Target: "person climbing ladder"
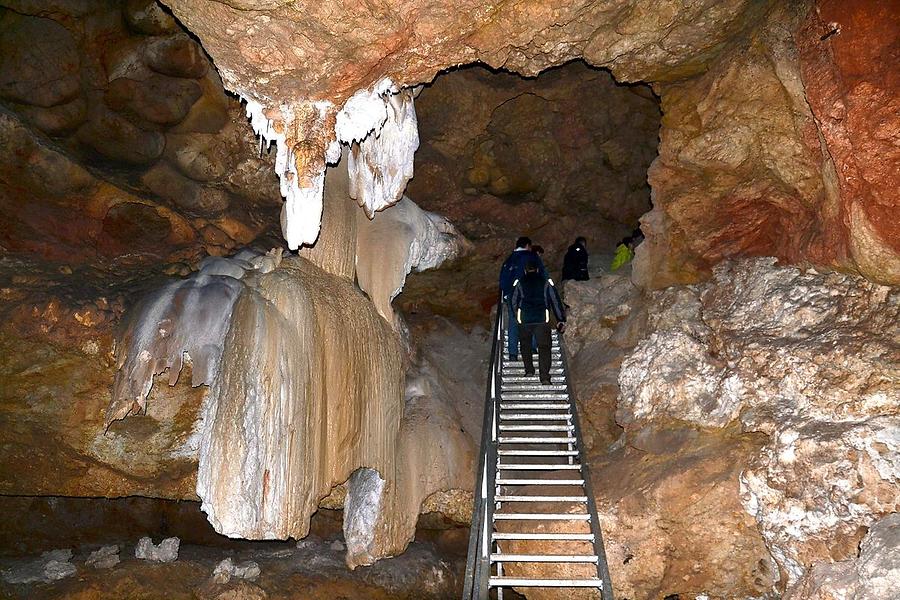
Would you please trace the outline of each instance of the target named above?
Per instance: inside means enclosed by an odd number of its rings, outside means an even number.
[[[524,277],[514,282],[511,303],[515,316],[515,323],[510,323],[510,333],[514,328],[518,328],[518,339],[526,376],[534,376],[531,342],[533,335],[537,340],[540,382],[546,385],[550,385],[551,342],[550,309],[557,320],[557,328],[560,333],[564,331],[566,317],[564,308],[552,280],[540,273],[538,263],[533,260],[526,263]]]

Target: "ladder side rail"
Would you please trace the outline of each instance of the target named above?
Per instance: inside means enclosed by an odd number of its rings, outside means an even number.
[[[486,598],[490,575],[492,546],[491,538],[492,520],[497,453],[497,433],[495,429],[498,417],[497,412],[499,404],[500,374],[503,334],[503,302],[500,296],[497,305],[497,312],[494,322],[492,347],[486,389],[481,441],[479,466],[473,491],[473,521],[471,527],[462,600],[474,600]]]
[[[576,447],[582,468],[583,488],[585,492],[589,512],[592,518],[593,540],[594,553],[597,557],[597,576],[602,582],[601,596],[603,600],[613,600],[613,591],[597,509],[595,497],[592,489],[590,469],[584,448],[577,406],[577,400],[571,378],[563,336],[560,332],[558,336],[561,353],[561,362],[565,376],[565,383],[568,394]]]

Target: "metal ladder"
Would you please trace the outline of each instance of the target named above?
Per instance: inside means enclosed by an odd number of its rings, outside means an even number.
[[[506,352],[508,332],[504,317],[505,307],[500,303],[495,320],[490,375],[487,389],[479,471],[476,482],[473,518],[463,596],[464,600],[496,598],[502,600],[504,587],[595,588],[603,600],[613,599],[608,568],[587,466],[582,460],[583,452],[575,398],[569,381],[564,342],[557,332],[552,333],[551,385],[541,385],[537,375],[525,376],[523,361],[510,361]],[[550,577],[511,576],[507,573],[529,563],[532,569],[550,565],[557,572]],[[574,577],[558,571],[572,568],[574,562],[590,569],[590,575]],[[540,550],[526,554],[504,551],[525,541]],[[544,531],[565,526],[578,531]]]

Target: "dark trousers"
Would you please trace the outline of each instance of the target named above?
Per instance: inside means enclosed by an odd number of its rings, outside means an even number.
[[[541,381],[550,380],[551,354],[551,328],[549,323],[524,323],[518,325],[520,350],[526,373],[534,373],[534,368],[532,354],[532,335],[537,341],[539,364],[539,372]]]

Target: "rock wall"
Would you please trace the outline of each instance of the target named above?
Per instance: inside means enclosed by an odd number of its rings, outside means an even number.
[[[636,254],[636,280],[653,287],[694,281],[709,276],[711,267],[723,259],[739,256],[772,255],[793,263],[805,261],[855,270],[876,281],[898,284],[897,202],[889,191],[897,187],[896,170],[886,166],[897,162],[897,147],[889,141],[899,118],[892,102],[900,86],[892,69],[879,69],[883,57],[895,51],[898,20],[890,2],[840,4],[820,2],[785,5],[770,11],[762,25],[721,55],[706,74],[683,81],[658,85],[664,111],[659,157],[648,174],[654,191],[654,210],[641,220],[649,240]],[[846,24],[840,34],[829,35],[829,19]]]
[[[458,266],[459,273],[439,289],[408,290],[402,302],[426,304],[432,310],[461,319],[482,317],[481,301],[495,296],[497,266],[504,260],[518,235],[529,235],[547,251],[545,258],[554,277],[558,277],[565,251],[577,235],[585,235],[592,252],[610,252],[621,237],[632,232],[642,214],[650,209],[650,189],[645,177],[656,152],[659,123],[658,102],[649,87],[617,85],[610,74],[575,61],[530,79],[473,65],[440,75],[415,98],[421,142],[415,161],[415,174],[407,191],[422,207],[446,216],[475,246],[475,252]]]
[[[603,275],[586,282],[566,282],[564,299],[570,307],[566,341],[595,494],[616,598],[664,598],[674,594],[691,598],[705,593],[710,598],[767,598],[778,578],[778,570],[752,518],[741,505],[739,477],[744,466],[758,451],[763,440],[757,434],[735,435],[732,430],[716,431],[663,420],[639,427],[617,421],[616,405],[621,406],[619,375],[625,358],[648,339],[648,316],[659,306],[633,285],[627,272]],[[654,371],[648,377],[665,375]]]
[[[219,76],[199,44],[162,7],[152,0],[37,3],[9,1],[0,6],[0,135],[7,151],[0,160],[0,242],[6,250],[30,252],[51,259],[72,263],[130,255],[144,261],[191,259],[204,252],[221,255],[273,228],[280,202],[271,156],[261,154],[237,100],[225,93]]]
[[[900,125],[900,75],[891,66],[900,55],[897,41],[900,22],[896,2],[840,2],[820,0],[808,14],[796,36],[804,91],[819,130],[819,144],[824,145],[832,164],[827,182],[840,197],[834,228],[839,232],[841,244],[833,251],[841,259],[844,252],[864,275],[874,280],[894,284],[900,282],[900,235],[896,191],[900,185],[900,173],[896,167],[900,157],[897,141],[897,130]]]
[[[732,496],[753,519],[782,576],[773,578],[780,589],[794,594],[799,581],[818,578],[828,562],[857,560],[859,543],[872,523],[898,509],[898,404],[900,349],[897,345],[900,302],[896,289],[883,287],[853,276],[774,266],[771,258],[717,266],[713,280],[701,286],[678,287],[653,294],[649,306],[649,333],[623,361],[619,377],[621,391],[615,420],[626,428],[627,443],[640,446],[643,438],[664,444],[666,429],[699,430],[702,436],[755,440],[727,480]]]

